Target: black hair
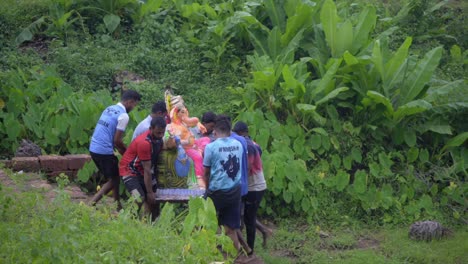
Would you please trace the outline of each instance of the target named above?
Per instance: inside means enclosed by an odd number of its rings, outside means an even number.
[[[152,113],[156,114],[156,113],[160,112],[163,113],[167,113],[167,110],[165,102],[161,100],[162,101],[157,101],[157,102],[153,104],[152,109]]]
[[[152,118],[152,120],[150,124],[150,127],[153,128],[157,127],[160,128],[166,128],[166,122],[164,118],[162,117],[154,117],[156,118]]]
[[[233,131],[237,133],[248,132],[248,126],[245,122],[239,121],[234,125],[233,130]]]
[[[229,116],[223,115],[217,115],[215,121],[215,125],[214,129],[222,133],[229,134],[230,134],[231,128],[231,119]]]
[[[203,123],[210,123],[215,122],[216,118],[216,114],[214,112],[210,111],[206,112],[202,115],[201,123],[202,122]]]
[[[130,100],[141,101],[141,96],[137,91],[131,90],[127,90],[122,93],[121,100],[122,102]]]

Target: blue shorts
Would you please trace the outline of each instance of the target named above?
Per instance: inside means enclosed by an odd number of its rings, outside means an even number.
[[[218,218],[218,224],[227,226],[233,229],[239,229],[241,222],[240,210],[241,198],[241,189],[239,185],[229,190],[207,191],[207,196],[212,199],[216,209]]]

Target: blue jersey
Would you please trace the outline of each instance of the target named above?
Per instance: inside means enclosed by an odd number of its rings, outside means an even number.
[[[244,137],[240,136],[234,132],[231,133],[231,138],[232,138],[238,141],[242,144],[243,150],[242,157],[241,178],[241,196],[247,195],[248,191],[248,148],[246,140]]]
[[[237,140],[229,137],[219,138],[205,147],[203,165],[206,167],[210,167],[210,171],[209,190],[213,191],[222,190],[229,190],[239,185],[241,180],[242,157],[243,147]]]
[[[112,155],[114,152],[114,136],[117,129],[118,119],[121,114],[126,114],[126,111],[124,107],[118,104],[107,107],[103,112],[99,120],[98,121],[92,136],[89,150],[94,153],[98,154],[107,155]]]

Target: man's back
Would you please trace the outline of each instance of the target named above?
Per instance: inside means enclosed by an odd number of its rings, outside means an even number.
[[[239,184],[241,179],[242,155],[243,149],[241,143],[232,138],[226,137],[224,138],[220,138],[207,145],[205,149],[204,166],[211,168],[211,173],[209,185],[209,189],[212,191],[221,190],[227,190],[231,189]]]

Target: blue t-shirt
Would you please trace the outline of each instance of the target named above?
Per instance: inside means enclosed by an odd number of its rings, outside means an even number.
[[[118,104],[107,107],[103,112],[99,120],[98,121],[92,136],[89,150],[94,153],[98,154],[107,155],[112,155],[114,152],[114,137],[117,127],[118,119],[121,114],[126,114],[126,111],[124,107]]]
[[[238,141],[242,144],[243,150],[242,156],[241,185],[241,196],[245,196],[248,192],[248,148],[247,143],[244,137],[240,136],[234,132],[231,133],[231,138],[232,138]]]
[[[213,191],[222,190],[229,190],[240,184],[241,179],[242,157],[243,147],[237,140],[229,137],[219,138],[205,147],[203,165],[206,167],[210,167],[210,171],[209,190]]]

